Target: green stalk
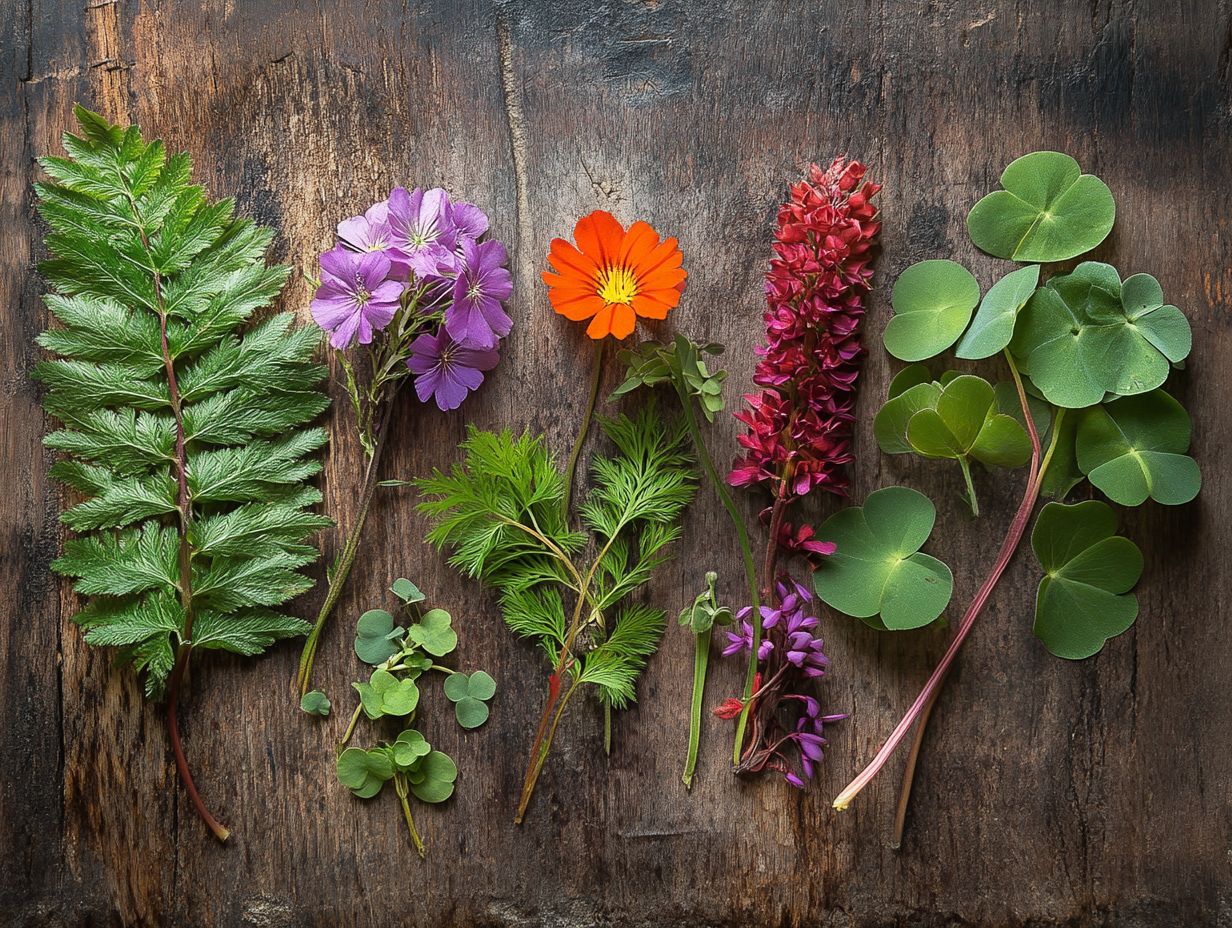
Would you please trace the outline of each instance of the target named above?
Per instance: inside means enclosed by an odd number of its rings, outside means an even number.
[[[405,776],[401,773],[396,773],[394,779],[395,789],[398,795],[408,830],[412,841],[421,859],[426,857],[425,847],[414,823],[408,799],[408,788]]]
[[[704,693],[710,650],[711,632],[709,628],[705,633],[700,633],[695,636],[695,645],[693,685],[688,748],[682,780],[687,789],[691,789],[697,761],[699,747]]]
[[[564,479],[564,490],[562,500],[562,514],[567,523],[573,483],[578,460],[593,418],[601,377],[605,340],[596,340],[587,404],[578,434],[572,448],[566,465]]]
[[[735,530],[741,550],[747,586],[754,616],[760,616],[760,595],[755,562],[753,556],[747,527],[724,481],[719,474],[701,434],[683,373],[677,366],[673,366],[673,383],[684,411],[686,424],[701,464],[714,490],[727,512]],[[744,733],[747,722],[747,712],[742,712],[738,720],[733,759],[733,763],[739,763]],[[751,696],[756,664],[754,659],[748,670],[743,693],[746,704]],[[754,622],[755,627],[760,628],[759,622]]]

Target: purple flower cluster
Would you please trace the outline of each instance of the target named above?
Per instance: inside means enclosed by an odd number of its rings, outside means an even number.
[[[762,736],[754,739],[756,747],[742,760],[742,767],[751,770],[775,769],[793,786],[801,787],[814,775],[814,765],[822,760],[826,741],[824,734],[825,725],[847,718],[845,714],[822,714],[819,700],[801,690],[825,674],[829,662],[817,632],[820,620],[813,614],[814,594],[787,576],[775,583],[777,608],[762,605],[759,619],[764,633],[758,647],[759,672],[752,700],[763,710],[755,713],[754,722]],[[752,608],[748,606],[739,613],[740,629],[726,632],[728,641],[722,652],[726,656],[750,653],[753,646]],[[718,713],[724,717],[735,717],[726,703]]]
[[[363,214],[338,223],[336,245],[320,257],[321,283],[311,304],[312,317],[328,335],[335,350],[369,344],[410,304],[421,317],[399,328],[399,332],[421,332],[410,346],[407,364],[422,402],[432,398],[442,410],[455,409],[497,363],[499,341],[511,330],[512,322],[501,304],[513,293],[507,253],[501,241],[481,239],[488,229],[488,217],[474,204],[452,201],[444,189],[397,188]]]

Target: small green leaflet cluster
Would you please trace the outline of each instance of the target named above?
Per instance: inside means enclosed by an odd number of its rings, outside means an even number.
[[[496,693],[496,682],[482,669],[466,675],[436,663],[454,651],[458,642],[449,613],[441,609],[422,610],[425,596],[413,582],[400,577],[391,587],[410,620],[406,626],[398,625],[390,611],[375,609],[363,613],[357,623],[354,648],[359,659],[374,668],[368,680],[352,683],[360,698],[342,743],[349,742],[361,714],[373,722],[392,718],[399,726],[413,722],[420,698],[419,679],[430,670],[446,674],[443,690],[454,706],[457,721],[465,730],[480,727],[489,717],[488,703]],[[390,742],[382,742],[371,748],[344,748],[337,757],[337,779],[361,799],[376,797],[386,782],[393,781],[413,843],[422,857],[425,851],[411,814],[409,795],[428,803],[440,803],[451,797],[457,776],[457,765],[447,754],[433,749],[421,732],[407,726]],[[305,695],[300,706],[311,713],[328,714],[328,700],[315,690]]]
[[[1168,506],[1189,503],[1199,492],[1202,477],[1189,451],[1191,427],[1187,412],[1162,388],[1170,371],[1182,363],[1192,348],[1191,326],[1179,308],[1166,304],[1159,282],[1144,273],[1123,279],[1111,265],[1089,261],[1041,283],[1041,264],[1070,260],[1099,245],[1111,230],[1116,209],[1109,189],[1065,154],[1040,151],[1014,161],[1002,175],[1002,188],[979,201],[967,219],[972,241],[985,252],[1026,264],[996,280],[981,300],[979,283],[969,271],[952,261],[924,261],[906,269],[891,294],[895,314],[883,334],[887,351],[903,361],[922,362],[952,348],[959,359],[982,360],[1002,352],[1026,391],[1034,428],[1046,446],[1037,490],[1062,499],[1085,478],[1111,501],[1132,507],[1151,499]],[[1141,572],[1141,554],[1131,541],[1116,536],[1117,517],[1105,502],[1091,501],[1072,506],[1051,502],[1040,512],[1031,541],[1045,574],[1037,599],[1035,632],[1052,653],[1069,658],[1087,657],[1133,623],[1138,607],[1131,590]],[[1030,461],[1031,447],[1017,386],[951,371],[934,380],[927,367],[916,362],[893,379],[888,400],[876,417],[875,434],[884,452],[955,460],[962,470],[973,512],[977,513],[970,464],[1015,468]],[[933,597],[921,597],[919,609],[887,616],[885,609],[897,606],[896,587],[933,520],[916,502],[903,499],[901,512],[884,522],[885,536],[878,545],[876,526],[852,548],[854,515],[824,528],[819,537],[838,542],[839,550],[816,575],[819,594],[837,608],[867,619],[875,615],[886,628],[910,628],[940,614]],[[905,534],[901,546],[888,536]]]
[[[447,474],[439,472],[416,482],[424,500],[419,507],[434,523],[427,537],[435,546],[452,548],[451,565],[499,590],[505,621],[517,635],[536,639],[554,665],[567,649],[567,673],[572,684],[592,684],[603,702],[619,710],[635,700],[635,682],[664,632],[664,611],[626,601],[669,557],[668,546],[679,537],[678,518],[697,488],[684,431],[666,422],[650,403],[635,415],[599,421],[616,452],[595,459],[591,494],[578,511],[598,553],[588,569],[579,569],[573,561],[587,545],[588,534],[569,528],[562,513],[564,478],[539,437],[472,430],[461,446],[465,459]]]
[[[40,268],[52,289],[45,302],[61,326],[42,333],[38,344],[59,358],[38,364],[35,375],[46,387],[45,408],[64,425],[46,438],[47,447],[66,454],[50,474],[87,498],[61,515],[76,534],[53,567],[93,600],[76,618],[90,644],[119,648],[120,659],[143,671],[148,695],[162,693],[177,657],[191,647],[257,655],[276,640],[305,633],[307,624],[276,609],[313,585],[299,570],[318,557],[305,539],[331,522],[309,511],[322,497],[308,482],[321,468],[315,454],[328,439],[323,429],[306,427],[329,403],[319,386],[326,370],[311,359],[319,338],[315,328],[294,328],[289,312],[253,318],[279,294],[289,269],[264,262],[273,233],[235,216],[231,199],[210,203],[192,178],[187,154],[167,155],[162,142],[143,142],[137,127],[121,128],[78,106],[81,134],[63,137],[69,157],[40,159],[51,181],[36,185],[39,211],[52,230],[46,240],[51,256]]]
[[[722,386],[728,373],[724,370],[710,371],[703,355],[719,356],[724,350],[724,346],[716,343],[698,344],[681,335],[677,335],[671,346],[652,341],[643,342],[635,348],[621,351],[618,358],[626,368],[626,378],[612,394],[613,398],[625,395],[643,386],[655,386],[663,384],[683,385],[685,395],[680,396],[683,402],[692,397],[709,422],[714,422],[714,416],[724,408]]]

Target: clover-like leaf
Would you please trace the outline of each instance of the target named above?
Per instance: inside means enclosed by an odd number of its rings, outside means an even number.
[[[489,717],[490,711],[487,702],[468,696],[455,703],[455,714],[459,725],[465,729],[473,729],[479,727],[485,723]]]
[[[404,604],[409,605],[421,602],[425,600],[426,596],[416,585],[406,578],[397,578],[391,586],[390,590],[403,601]]]
[[[1175,399],[1160,389],[1147,394],[1119,399],[1085,411],[1078,426],[1076,444],[1078,465],[1094,485],[1116,503],[1135,507],[1149,498],[1166,505],[1179,505],[1191,501],[1201,489],[1201,476],[1197,463],[1188,454],[1191,429],[1189,415]]]
[[[331,702],[324,693],[318,690],[313,690],[304,694],[301,699],[300,706],[301,710],[307,713],[322,716],[328,716],[331,708]]]
[[[1098,246],[1110,232],[1115,219],[1115,203],[1109,188],[1096,176],[1083,174],[1077,162],[1064,153],[1041,151],[1020,157],[1007,166],[1001,176],[1002,190],[990,193],[977,202],[968,215],[968,230],[974,244],[988,254],[1021,262],[1045,263],[1069,260]]]
[[[909,454],[913,449],[907,438],[908,425],[915,414],[921,410],[935,408],[942,389],[938,384],[931,381],[914,385],[891,397],[876,415],[874,421],[874,434],[883,452],[890,454]]]
[[[912,387],[922,384],[932,382],[933,378],[927,365],[920,362],[908,365],[898,372],[891,380],[887,393],[887,399],[893,399]]]
[[[495,681],[489,674],[482,670],[478,670],[471,674],[468,680],[468,695],[474,698],[485,701],[491,699],[495,694],[497,686]]]
[[[887,351],[896,358],[907,361],[921,361],[936,355],[953,345],[963,333],[980,298],[979,285],[973,275],[959,264],[948,260],[927,260],[908,267],[895,282],[891,298],[895,314],[886,327],[883,338]]]
[[[955,353],[958,358],[974,360],[987,358],[1003,350],[1011,341],[1019,313],[1034,292],[1038,282],[1040,270],[1037,264],[1008,273],[991,287],[982,299],[970,326],[958,342]]]
[[[1067,659],[1081,659],[1097,653],[1108,639],[1126,631],[1137,618],[1138,601],[1131,591],[1141,575],[1143,564],[1141,552],[1132,541],[1116,534],[1118,518],[1114,510],[1103,502],[1093,500],[1071,505],[1050,502],[1042,509],[1032,534],[1032,546],[1045,574],[1038,588],[1034,632],[1052,654]]]
[[[451,627],[451,615],[443,609],[431,609],[419,621],[408,628],[408,636],[426,652],[437,657],[442,657],[452,652],[457,646],[457,636]]]
[[[409,769],[422,757],[426,756],[431,750],[430,745],[421,733],[414,729],[407,729],[400,734],[391,746],[393,760],[398,769],[404,772]]]
[[[1122,284],[1115,267],[1095,262],[1084,262],[1070,274],[1056,277],[1036,291],[1023,309],[1010,348],[1043,396],[1054,405],[1070,408],[1085,408],[1101,402],[1106,394],[1133,395],[1148,392],[1163,385],[1171,365],[1187,357],[1193,340],[1188,322],[1177,307],[1162,305],[1162,291],[1149,275],[1135,275]]]
[[[357,624],[354,650],[361,661],[370,665],[378,665],[386,661],[401,649],[397,639],[401,634],[401,629],[396,630],[393,616],[385,610],[376,609],[367,611],[361,615]]]
[[[443,686],[444,693],[450,701],[457,702],[467,697],[469,693],[469,679],[467,674],[459,672],[449,675],[445,680]]]
[[[1057,499],[1063,499],[1084,479],[1084,475],[1077,462],[1076,449],[1076,436],[1078,424],[1078,417],[1071,414],[1064,417],[1059,424],[1053,426],[1057,431],[1055,438],[1050,444],[1048,463],[1041,480],[1041,494],[1046,497]]]
[[[433,750],[417,762],[408,776],[412,793],[422,801],[432,803],[443,802],[452,795],[457,775],[457,766],[447,754]]]
[[[405,716],[413,712],[418,703],[419,691],[413,679],[400,679],[388,671],[379,668],[372,673],[369,683],[352,683],[359,694],[362,708],[369,719],[375,719],[385,716]]]
[[[863,506],[840,510],[819,528],[817,537],[836,543],[836,552],[823,560],[813,576],[815,589],[823,601],[840,612],[863,619],[874,627],[895,630],[918,628],[933,621],[943,612],[952,594],[952,573],[944,563],[920,551],[935,524],[935,507],[926,496],[906,487],[888,487],[870,494]]]
[[[394,764],[387,751],[380,748],[366,750],[358,748],[348,748],[339,755],[336,762],[336,773],[339,781],[353,792],[359,798],[371,798],[379,793],[384,783],[394,776]]]

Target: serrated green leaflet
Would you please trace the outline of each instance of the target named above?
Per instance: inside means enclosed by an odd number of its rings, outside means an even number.
[[[1121,283],[1117,270],[1105,264],[1087,262],[1079,265],[1071,274],[1054,278],[1036,292],[1023,309],[1010,349],[1045,398],[1055,405],[1070,408],[1084,408],[1101,402],[1106,394],[1133,395],[1157,389],[1166,379],[1171,365],[1188,356],[1192,337],[1187,320],[1176,307],[1163,305],[1158,283],[1146,275],[1136,275]]]
[[[438,657],[447,655],[457,647],[457,636],[451,626],[451,615],[443,609],[432,609],[425,613],[422,618],[408,629],[408,637],[430,654]]]
[[[908,267],[895,282],[891,299],[895,314],[888,324],[883,337],[887,351],[896,358],[907,361],[921,361],[936,355],[953,345],[962,334],[980,297],[979,285],[970,272],[951,260],[928,260]]]
[[[1081,659],[1097,653],[1108,639],[1128,630],[1138,615],[1137,597],[1129,592],[1139,580],[1143,565],[1141,552],[1131,540],[1117,535],[1117,514],[1107,505],[1098,501],[1088,501],[1072,505],[1049,503],[1042,509],[1032,534],[1032,546],[1045,575],[1038,589],[1034,631],[1051,653],[1062,658]]]
[[[1019,312],[1032,295],[1038,282],[1040,270],[1037,264],[1008,273],[992,286],[982,299],[970,326],[958,342],[954,352],[958,358],[973,360],[988,358],[1002,351],[1011,341]]]
[[[1183,407],[1165,391],[1157,390],[1147,394],[1119,399],[1084,412],[1078,427],[1076,443],[1077,463],[1093,484],[1115,502],[1135,507],[1149,498],[1166,505],[1179,505],[1191,501],[1201,489],[1201,476],[1197,463],[1187,453],[1190,442],[1190,419]]]
[[[278,640],[307,632],[306,622],[272,611],[313,585],[300,571],[318,556],[304,541],[330,521],[306,511],[321,498],[306,482],[321,469],[316,454],[328,439],[323,429],[306,427],[329,403],[318,387],[326,371],[312,360],[320,332],[293,326],[293,314],[264,312],[281,290],[289,271],[264,260],[273,233],[235,215],[232,201],[208,202],[201,187],[191,184],[192,163],[186,154],[168,154],[162,142],[144,142],[137,127],[119,127],[78,106],[79,135],[64,135],[67,156],[40,160],[49,180],[35,185],[40,213],[47,224],[46,304],[60,325],[38,337],[39,345],[55,356],[36,365],[46,408],[64,426],[46,437],[46,446],[67,455],[51,473],[87,497],[62,514],[66,525],[85,536],[68,542],[54,569],[76,579],[77,593],[107,598],[77,615],[90,643],[124,642],[119,657],[143,673],[147,695],[161,695],[178,656],[187,662],[190,650],[256,655]]]
[[[819,598],[838,611],[862,619],[874,627],[895,630],[915,629],[934,621],[944,610],[952,595],[952,575],[947,565],[919,551],[931,533],[935,518],[935,508],[925,495],[904,487],[889,487],[870,494],[863,506],[844,509],[828,519],[816,533],[819,539],[836,543],[836,552],[822,560],[812,579]]]
[[[399,651],[401,646],[395,638],[395,625],[393,616],[385,610],[375,609],[364,612],[357,623],[354,649],[358,657],[366,663],[375,666],[383,663]]]
[[[1087,252],[1101,243],[1111,230],[1115,219],[1115,203],[1109,188],[1097,177],[1083,174],[1077,162],[1063,153],[1045,151],[1028,154],[1013,161],[1001,175],[1002,190],[989,193],[973,207],[966,222],[973,244],[988,254],[1021,262],[1046,263],[1067,260]]]

